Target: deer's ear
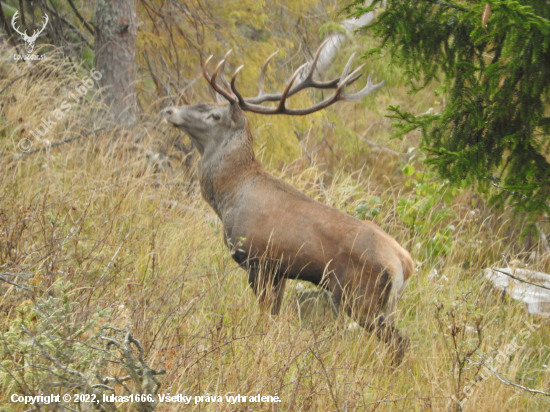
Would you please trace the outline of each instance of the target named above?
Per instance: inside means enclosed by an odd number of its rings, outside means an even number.
[[[242,126],[246,122],[246,118],[244,113],[237,102],[230,102],[231,118],[232,123],[233,125],[238,127]]]

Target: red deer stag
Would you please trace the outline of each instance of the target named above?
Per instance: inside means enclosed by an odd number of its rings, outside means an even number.
[[[164,109],[163,115],[167,121],[187,133],[201,155],[198,171],[202,195],[223,222],[225,242],[234,260],[248,272],[248,281],[264,309],[271,308],[272,314],[279,314],[286,279],[299,279],[309,281],[331,291],[337,303],[363,327],[373,331],[390,346],[396,362],[400,362],[409,341],[395,327],[392,319],[396,301],[413,271],[414,264],[408,252],[373,222],[359,220],[341,211],[313,200],[285,182],[267,173],[255,159],[253,141],[245,111],[264,114],[305,115],[325,108],[338,101],[355,101],[382,87],[383,82],[373,85],[369,76],[366,87],[355,94],[347,94],[344,89],[359,78],[362,66],[350,73],[352,55],[339,78],[326,82],[314,81],[313,76],[323,43],[317,52],[312,63],[301,66],[293,75],[282,93],[268,94],[263,89],[262,82],[270,56],[262,68],[259,80],[259,96],[245,99],[236,88],[236,77],[242,66],[236,70],[229,83],[223,75],[226,57],[219,63],[211,77],[207,70],[208,58],[203,68],[203,74],[214,90],[226,99],[228,103],[205,103]],[[331,96],[308,108],[294,109],[286,107],[287,98],[306,88],[321,89],[335,89]],[[261,106],[266,101],[278,102],[275,107]]]

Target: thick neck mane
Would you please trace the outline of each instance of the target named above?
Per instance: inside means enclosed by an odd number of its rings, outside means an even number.
[[[248,177],[258,173],[263,167],[256,161],[253,149],[253,139],[250,131],[248,119],[246,119],[244,127],[236,131],[222,142],[223,147],[213,150],[210,154],[206,151],[199,165],[199,177],[202,195],[216,212],[222,218],[225,209],[233,204],[237,186],[242,185]]]

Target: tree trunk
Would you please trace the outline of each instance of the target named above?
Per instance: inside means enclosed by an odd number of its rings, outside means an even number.
[[[371,23],[375,18],[375,12],[370,12],[362,15],[358,18],[349,18],[340,23],[347,33],[345,34],[337,32],[331,33],[324,39],[330,39],[322,50],[317,63],[316,71],[319,75],[323,75],[332,64],[333,59],[341,48],[344,41],[358,29]],[[304,70],[299,77],[298,81],[304,78],[308,71]],[[372,2],[372,0],[366,0],[363,4],[368,7]],[[381,5],[385,8],[385,0]]]
[[[137,103],[135,89],[136,67],[136,19],[135,0],[96,0],[95,23],[96,27],[95,40],[95,67],[102,75],[100,86],[105,87],[104,100],[110,108],[112,120],[128,125],[133,124],[136,120]]]

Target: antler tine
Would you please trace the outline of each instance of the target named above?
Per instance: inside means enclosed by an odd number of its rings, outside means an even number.
[[[350,95],[344,93],[343,100],[350,101],[356,101],[360,100],[369,94],[380,88],[384,85],[385,81],[383,79],[380,83],[376,84],[373,84],[371,80],[371,76],[368,76],[367,83],[367,85],[360,91],[354,94],[350,94]]]
[[[207,66],[210,61],[213,57],[213,55],[210,55],[206,60],[204,64],[203,65],[203,75],[210,84],[211,78],[207,70]]]
[[[348,74],[344,77],[344,72],[339,83],[339,87],[342,86],[344,88],[348,85],[352,83],[360,77],[361,75],[359,72],[364,68],[365,64],[362,64],[362,65],[355,69],[352,73]],[[346,71],[347,67],[343,70]]]
[[[226,79],[224,74],[225,68],[225,64],[227,60],[227,59],[232,52],[232,49],[228,50],[224,56],[224,57],[220,63],[221,63],[220,69],[220,78],[222,82],[222,83],[227,90],[230,90],[230,85],[228,81]]]
[[[214,90],[220,94],[230,102],[235,102],[236,98],[227,91],[218,85],[216,81],[220,68],[224,67],[225,63],[225,59],[219,62],[211,78],[207,70],[207,66],[212,57],[211,55],[206,61],[203,66],[203,74],[206,79],[210,84]]]
[[[356,54],[356,52],[354,52],[350,57],[343,70],[340,79],[341,82],[343,80],[341,79],[346,79],[348,76],[349,70]],[[364,67],[364,63],[361,67],[361,68]],[[357,70],[353,71],[356,72]]]
[[[346,86],[352,83],[362,75],[358,72],[366,65],[364,64],[356,69],[351,73],[347,76],[348,67],[350,63],[349,60],[346,66],[342,75],[342,79],[336,92],[338,95],[341,91],[341,96],[338,100],[352,101],[356,101],[361,99],[384,85],[384,81],[378,84],[374,85],[372,83],[371,76],[368,77],[367,81],[367,85],[360,91],[356,93],[352,94],[346,94],[345,91]]]
[[[284,112],[285,110],[285,106],[286,100],[292,87],[292,86],[298,75],[308,64],[309,63],[305,63],[299,67],[293,74],[290,80],[282,94],[279,104],[276,110],[278,112]]]
[[[235,71],[232,77],[230,86],[232,91],[235,95],[241,106],[245,105],[246,103],[244,99],[240,93],[238,91],[235,86],[235,81],[238,74],[244,67],[244,65],[240,65]]]
[[[224,69],[226,60],[222,59],[218,64],[212,76],[211,83],[215,90],[219,93],[223,95],[228,101],[233,102],[236,100],[234,96],[229,93],[223,88],[218,85],[216,81],[219,71],[220,73],[220,69],[222,70],[222,74],[220,77],[223,77],[223,67]],[[227,83],[227,82],[224,77],[222,79],[222,83]]]
[[[305,80],[309,80],[311,81],[318,62],[319,58],[321,54],[322,50],[325,46],[330,40],[330,38],[324,40],[318,48],[311,63],[307,74],[305,78]]]
[[[258,82],[258,90],[259,92],[258,97],[266,94],[263,88],[263,78],[264,80],[266,70],[269,63],[279,52],[279,50],[277,50],[268,57],[264,63],[262,67]]]

